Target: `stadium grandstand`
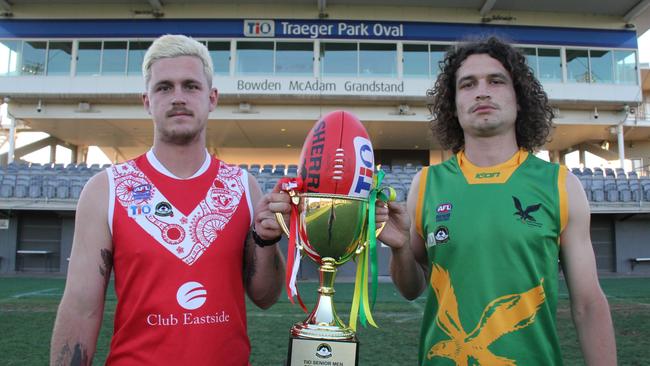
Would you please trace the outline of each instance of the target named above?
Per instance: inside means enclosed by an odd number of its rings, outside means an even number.
[[[66,273],[73,233],[76,201],[87,179],[111,164],[94,164],[88,160],[88,150],[97,147],[115,164],[146,152],[152,141],[152,123],[141,104],[143,55],[153,39],[165,33],[184,33],[206,44],[214,61],[214,85],[219,89],[219,106],[210,116],[207,137],[210,152],[230,163],[240,165],[256,176],[264,190],[270,190],[281,176],[295,176],[301,147],[310,127],[323,114],[336,109],[347,109],[363,120],[375,148],[375,159],[387,173],[386,183],[396,188],[399,200],[404,200],[414,174],[423,166],[444,161],[450,153],[441,149],[429,129],[426,90],[432,86],[445,50],[464,38],[491,33],[509,40],[523,51],[535,75],[540,79],[555,110],[557,128],[539,156],[567,165],[582,183],[592,209],[592,239],[600,273],[650,273],[650,65],[640,64],[637,37],[650,29],[650,0],[586,1],[419,0],[387,1],[288,0],[284,1],[162,0],[0,0],[0,90],[2,123],[0,147],[0,274],[27,272]],[[17,136],[42,131],[47,137],[23,146],[16,145]],[[387,274],[388,250],[382,247],[380,273]],[[29,155],[44,150],[50,159],[36,162]],[[61,164],[61,151],[67,151],[69,164]],[[609,163],[589,165],[593,157]]]

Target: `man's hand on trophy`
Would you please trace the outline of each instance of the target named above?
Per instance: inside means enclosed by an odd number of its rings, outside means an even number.
[[[279,183],[274,187],[273,191],[264,195],[257,205],[255,219],[255,227],[259,236],[266,238],[275,238],[281,236],[283,232],[280,225],[277,220],[276,213],[282,214],[285,218],[285,222],[289,222],[289,215],[291,211],[291,200],[288,193],[280,190],[280,185]]]
[[[376,224],[378,228],[385,224],[378,238],[378,240],[394,249],[399,249],[410,244],[410,219],[404,204],[393,201],[385,202],[378,200],[376,204]]]
[[[257,235],[264,240],[270,240],[281,237],[282,233],[281,227],[276,218],[276,213],[280,213],[288,218],[291,209],[290,206],[290,196],[285,192],[281,192],[278,186],[276,185],[272,192],[265,194],[259,201],[256,206],[255,213],[254,228]]]

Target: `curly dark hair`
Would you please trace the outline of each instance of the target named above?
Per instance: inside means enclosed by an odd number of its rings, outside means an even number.
[[[463,131],[457,117],[455,100],[456,96],[456,73],[465,59],[471,55],[478,54],[486,54],[499,61],[511,75],[519,109],[515,123],[517,146],[531,152],[544,145],[554,126],[552,121],[554,114],[543,88],[527,64],[525,56],[519,51],[504,41],[494,36],[465,42],[449,49],[444,59],[440,64],[441,72],[438,77],[433,89],[427,90],[427,96],[431,103],[427,105],[433,117],[431,128],[433,132],[438,138],[443,148],[452,150],[455,154],[462,149],[465,143]]]

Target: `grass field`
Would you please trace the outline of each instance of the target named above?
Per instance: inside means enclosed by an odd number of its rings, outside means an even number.
[[[49,344],[54,318],[64,285],[64,279],[40,278],[11,278],[0,278],[0,365],[44,365],[48,364]],[[374,314],[380,329],[360,329],[360,365],[416,365],[416,349],[424,302],[424,297],[410,303],[400,297],[391,283],[381,283]],[[601,280],[601,284],[610,301],[616,331],[619,365],[650,365],[650,278],[613,278]],[[282,365],[286,357],[289,329],[294,322],[301,321],[305,316],[297,306],[292,306],[284,299],[267,311],[262,311],[249,304],[249,330],[252,346],[251,364],[256,365]],[[558,326],[565,365],[582,365],[583,363],[570,315],[567,289],[561,284],[558,311]],[[116,300],[111,288],[108,294],[106,312],[94,364],[102,365],[107,354]],[[336,305],[340,316],[347,320],[353,284],[347,283],[336,283]],[[315,296],[317,283],[300,283],[300,290],[311,306]]]

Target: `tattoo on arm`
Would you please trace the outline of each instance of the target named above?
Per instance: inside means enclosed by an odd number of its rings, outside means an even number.
[[[244,282],[249,284],[256,271],[256,263],[257,259],[256,254],[255,245],[252,239],[252,235],[249,233],[245,242],[244,249],[245,247],[244,260]]]
[[[105,281],[105,285],[107,285],[110,279],[111,272],[113,263],[113,256],[111,251],[107,249],[103,248],[100,253],[102,260],[102,265],[99,266],[99,271],[101,276],[103,276]]]
[[[87,351],[85,346],[78,342],[74,347],[74,351],[72,351],[67,343],[66,343],[61,350],[58,357],[56,361],[56,366],[86,366],[91,364],[88,355]]]

